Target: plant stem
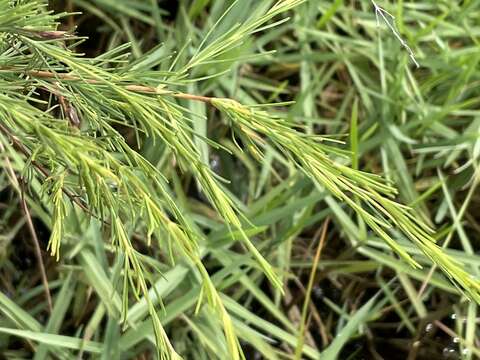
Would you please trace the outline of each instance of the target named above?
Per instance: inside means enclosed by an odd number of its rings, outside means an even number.
[[[318,264],[320,259],[321,252],[323,248],[326,236],[330,218],[327,218],[324,223],[321,232],[319,244],[316,251],[312,265],[312,268],[310,274],[302,310],[302,315],[301,322],[298,334],[297,345],[295,352],[295,358],[296,360],[301,358],[304,342],[304,338],[307,324],[308,307],[310,302],[310,298],[317,271]]]
[[[4,133],[7,137],[13,144],[16,148],[28,158],[30,158],[31,154],[29,150],[23,144],[6,126],[0,123],[0,132]],[[94,216],[85,204],[80,201],[77,196],[66,189],[63,189],[63,192],[84,211],[93,216]],[[50,172],[40,164],[34,160],[30,161],[34,167],[46,178],[50,177]]]
[[[125,85],[124,88],[129,91],[141,93],[163,95],[169,95],[176,98],[203,102],[209,104],[211,104],[214,97],[203,96],[180,92],[176,92],[160,89],[154,87],[134,84],[129,85]],[[40,70],[31,70],[27,71],[20,71],[32,77],[46,79],[59,79],[69,81],[83,81],[90,84],[101,84],[101,81],[94,79],[85,79],[66,73],[57,73]],[[14,71],[17,69],[11,68],[0,68],[0,71]]]
[[[49,313],[52,313],[53,305],[51,295],[49,289],[48,281],[42,255],[38,238],[32,219],[31,215],[26,202],[25,197],[23,182],[21,187],[16,175],[12,165],[7,155],[5,154],[5,161],[7,169],[9,173],[10,180],[13,186],[20,196],[21,206],[25,216],[26,220],[33,242],[35,250],[35,256],[36,256],[41,278],[42,283],[44,287],[45,296],[47,301]],[[0,151],[5,152],[5,148],[1,142],[0,145]]]

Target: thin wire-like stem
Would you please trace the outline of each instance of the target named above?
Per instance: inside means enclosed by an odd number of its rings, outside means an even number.
[[[331,218],[327,218],[324,223],[321,232],[319,244],[316,251],[313,262],[305,295],[305,298],[302,310],[302,315],[300,327],[298,336],[297,345],[295,353],[295,358],[296,360],[301,358],[304,342],[304,336],[306,327],[307,319],[307,314],[312,290],[316,275],[316,271],[318,266],[322,249],[323,249],[329,223]]]
[[[168,95],[176,98],[202,102],[210,104],[214,98],[212,97],[203,96],[181,92],[170,91],[154,87],[134,84],[129,85],[123,85],[124,89],[129,91],[141,93],[161,95]],[[101,84],[101,81],[94,79],[83,79],[67,73],[57,73],[40,70],[32,70],[28,71],[21,71],[31,77],[46,79],[52,79],[70,81],[82,81],[91,84]],[[0,71],[5,70],[14,71],[14,69],[0,68]]]
[[[31,154],[30,152],[23,144],[7,127],[0,123],[0,132],[7,136],[8,139],[14,144],[15,148],[28,158],[30,158]],[[84,211],[93,216],[94,216],[85,204],[82,203],[77,196],[66,189],[63,189],[63,192]],[[32,159],[31,164],[46,178],[50,177],[49,171],[36,161]]]
[[[48,277],[47,277],[40,246],[38,238],[32,219],[28,206],[25,199],[24,192],[23,181],[21,187],[20,185],[12,165],[9,158],[5,154],[5,162],[7,170],[9,174],[10,181],[20,197],[22,211],[23,211],[25,216],[27,225],[33,241],[38,267],[40,272],[41,280],[43,285],[49,313],[52,313],[53,305],[51,295],[49,290]],[[4,153],[5,149],[4,145],[0,141],[0,151]]]
[[[27,225],[33,241],[36,256],[41,277],[48,306],[48,309],[51,314],[53,306],[51,295],[49,289],[48,279],[45,268],[38,238],[32,219],[30,212],[25,199],[25,194],[24,187],[22,181],[21,192],[21,201],[22,209],[25,215],[27,221]]]
[[[414,52],[404,39],[401,36],[395,26],[392,22],[395,18],[394,16],[384,9],[376,4],[375,0],[371,0],[374,7],[375,11],[377,26],[379,28],[380,24],[379,18],[382,18],[387,26],[389,28],[405,50],[408,52],[409,56],[416,66],[417,68],[421,67],[416,59]]]

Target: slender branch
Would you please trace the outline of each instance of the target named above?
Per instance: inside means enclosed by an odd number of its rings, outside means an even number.
[[[48,281],[42,255],[40,246],[38,238],[32,219],[30,212],[25,199],[25,194],[23,181],[22,180],[21,193],[21,201],[22,209],[25,214],[29,231],[33,240],[35,252],[39,267],[42,281],[47,301],[49,312],[52,313],[53,305],[51,295],[49,289]]]
[[[33,242],[38,265],[41,277],[41,280],[44,287],[45,296],[47,301],[49,314],[50,312],[51,314],[53,307],[52,299],[50,294],[48,280],[44,264],[40,246],[39,242],[32,219],[30,212],[25,199],[23,181],[21,187],[20,185],[12,165],[7,155],[5,154],[5,159],[7,170],[9,173],[10,180],[13,186],[20,196],[22,209],[25,215],[26,220]],[[5,148],[0,141],[0,151],[5,152]]]
[[[80,128],[81,124],[77,111],[74,106],[71,105],[65,98],[65,97],[59,92],[55,94],[58,99],[59,102],[64,113],[64,115],[69,121],[71,125],[75,127]]]
[[[312,265],[312,268],[310,274],[302,310],[302,316],[299,330],[298,331],[297,346],[295,352],[295,359],[300,359],[303,350],[305,333],[307,325],[308,307],[309,309],[310,298],[317,271],[318,264],[320,260],[321,252],[324,246],[325,240],[330,219],[327,217],[322,226],[319,244],[316,251]]]
[[[23,144],[4,124],[0,123],[0,131],[6,135],[8,139],[12,142],[16,149],[17,149],[22,153],[28,158],[30,158],[31,154],[29,150]],[[83,210],[89,214],[97,218],[94,214],[91,213],[90,209],[83,203],[79,199],[76,195],[72,193],[68,190],[62,187],[63,192],[75,203]],[[31,164],[43,175],[47,178],[50,177],[49,171],[36,161],[32,159]]]
[[[80,200],[79,196],[73,193],[62,186],[62,190],[65,195],[70,198],[71,201],[76,204],[84,211],[89,215],[93,217],[103,223],[104,225],[111,226],[110,222],[106,220],[101,218],[92,212],[87,206],[87,205]],[[31,154],[29,150],[23,144],[6,126],[0,123],[0,131],[12,142],[16,149],[20,151],[24,155],[28,158],[30,158]],[[31,159],[31,164],[46,178],[50,177],[49,171],[36,161]],[[132,237],[139,239],[143,237],[136,233],[132,233]],[[0,150],[3,150],[3,146],[0,142]]]
[[[204,103],[211,104],[214,97],[203,96],[180,92],[175,92],[144,85],[131,84],[122,86],[127,90],[134,92],[161,95],[169,95],[176,98],[204,102]],[[45,79],[73,81],[83,81],[89,84],[102,84],[101,81],[94,79],[83,79],[68,73],[57,73],[40,70],[23,71],[18,69],[20,71],[32,77]],[[10,68],[0,67],[0,71],[15,71],[15,68]]]
[[[420,66],[416,59],[413,51],[407,43],[401,36],[395,26],[392,22],[394,21],[395,17],[390,13],[381,7],[377,5],[375,1],[371,0],[375,10],[376,19],[377,27],[380,27],[380,18],[382,18],[387,26],[392,32],[397,39],[407,52],[408,52],[409,56],[418,69]]]

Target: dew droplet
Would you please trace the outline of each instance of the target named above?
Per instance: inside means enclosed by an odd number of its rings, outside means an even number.
[[[319,301],[322,300],[325,294],[324,295],[324,290],[319,286],[315,286],[313,289],[312,294],[315,299],[315,300]]]
[[[455,349],[449,346],[448,346],[444,348],[442,352],[444,358],[449,359],[450,359],[454,356],[455,352]]]
[[[459,343],[460,342],[460,338],[458,337],[454,337],[453,340],[454,343]]]
[[[467,355],[469,353],[469,349],[467,348],[466,348],[462,350],[462,354],[465,355]]]
[[[457,314],[453,313],[451,316],[451,319],[454,320],[457,318]]]
[[[434,326],[433,325],[432,323],[428,323],[425,327],[425,332],[428,333],[432,331]]]

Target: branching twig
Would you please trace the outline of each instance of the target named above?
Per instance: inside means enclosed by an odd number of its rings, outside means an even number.
[[[196,101],[200,101],[206,103],[211,103],[214,98],[180,92],[175,92],[157,88],[155,87],[132,84],[130,85],[123,85],[124,89],[134,92],[161,95],[169,95],[176,98]],[[69,81],[83,81],[89,84],[102,84],[101,81],[93,79],[84,79],[68,73],[57,73],[40,70],[34,70],[26,71],[18,69],[19,72],[22,72],[32,77],[47,79],[57,79]],[[0,71],[5,70],[14,71],[17,69],[11,68],[0,68]]]
[[[64,113],[64,116],[66,116],[71,125],[75,127],[79,128],[81,124],[78,115],[76,108],[67,101],[63,95],[59,92],[56,95]]]
[[[389,28],[400,43],[406,50],[408,52],[409,56],[418,69],[420,66],[416,59],[413,51],[407,43],[401,36],[395,26],[392,22],[395,18],[394,16],[384,9],[377,5],[375,1],[371,0],[374,7],[375,11],[377,26],[378,28],[380,25],[380,18],[382,18],[386,24],[388,28]]]
[[[23,144],[7,127],[0,123],[0,132],[7,136],[7,137],[14,145],[18,150],[28,158],[31,158],[31,153]],[[88,208],[85,204],[80,201],[77,196],[66,189],[62,189],[64,193],[83,210],[87,213],[97,218]],[[43,175],[47,178],[49,178],[51,173],[40,164],[34,160],[30,161],[34,167]]]

